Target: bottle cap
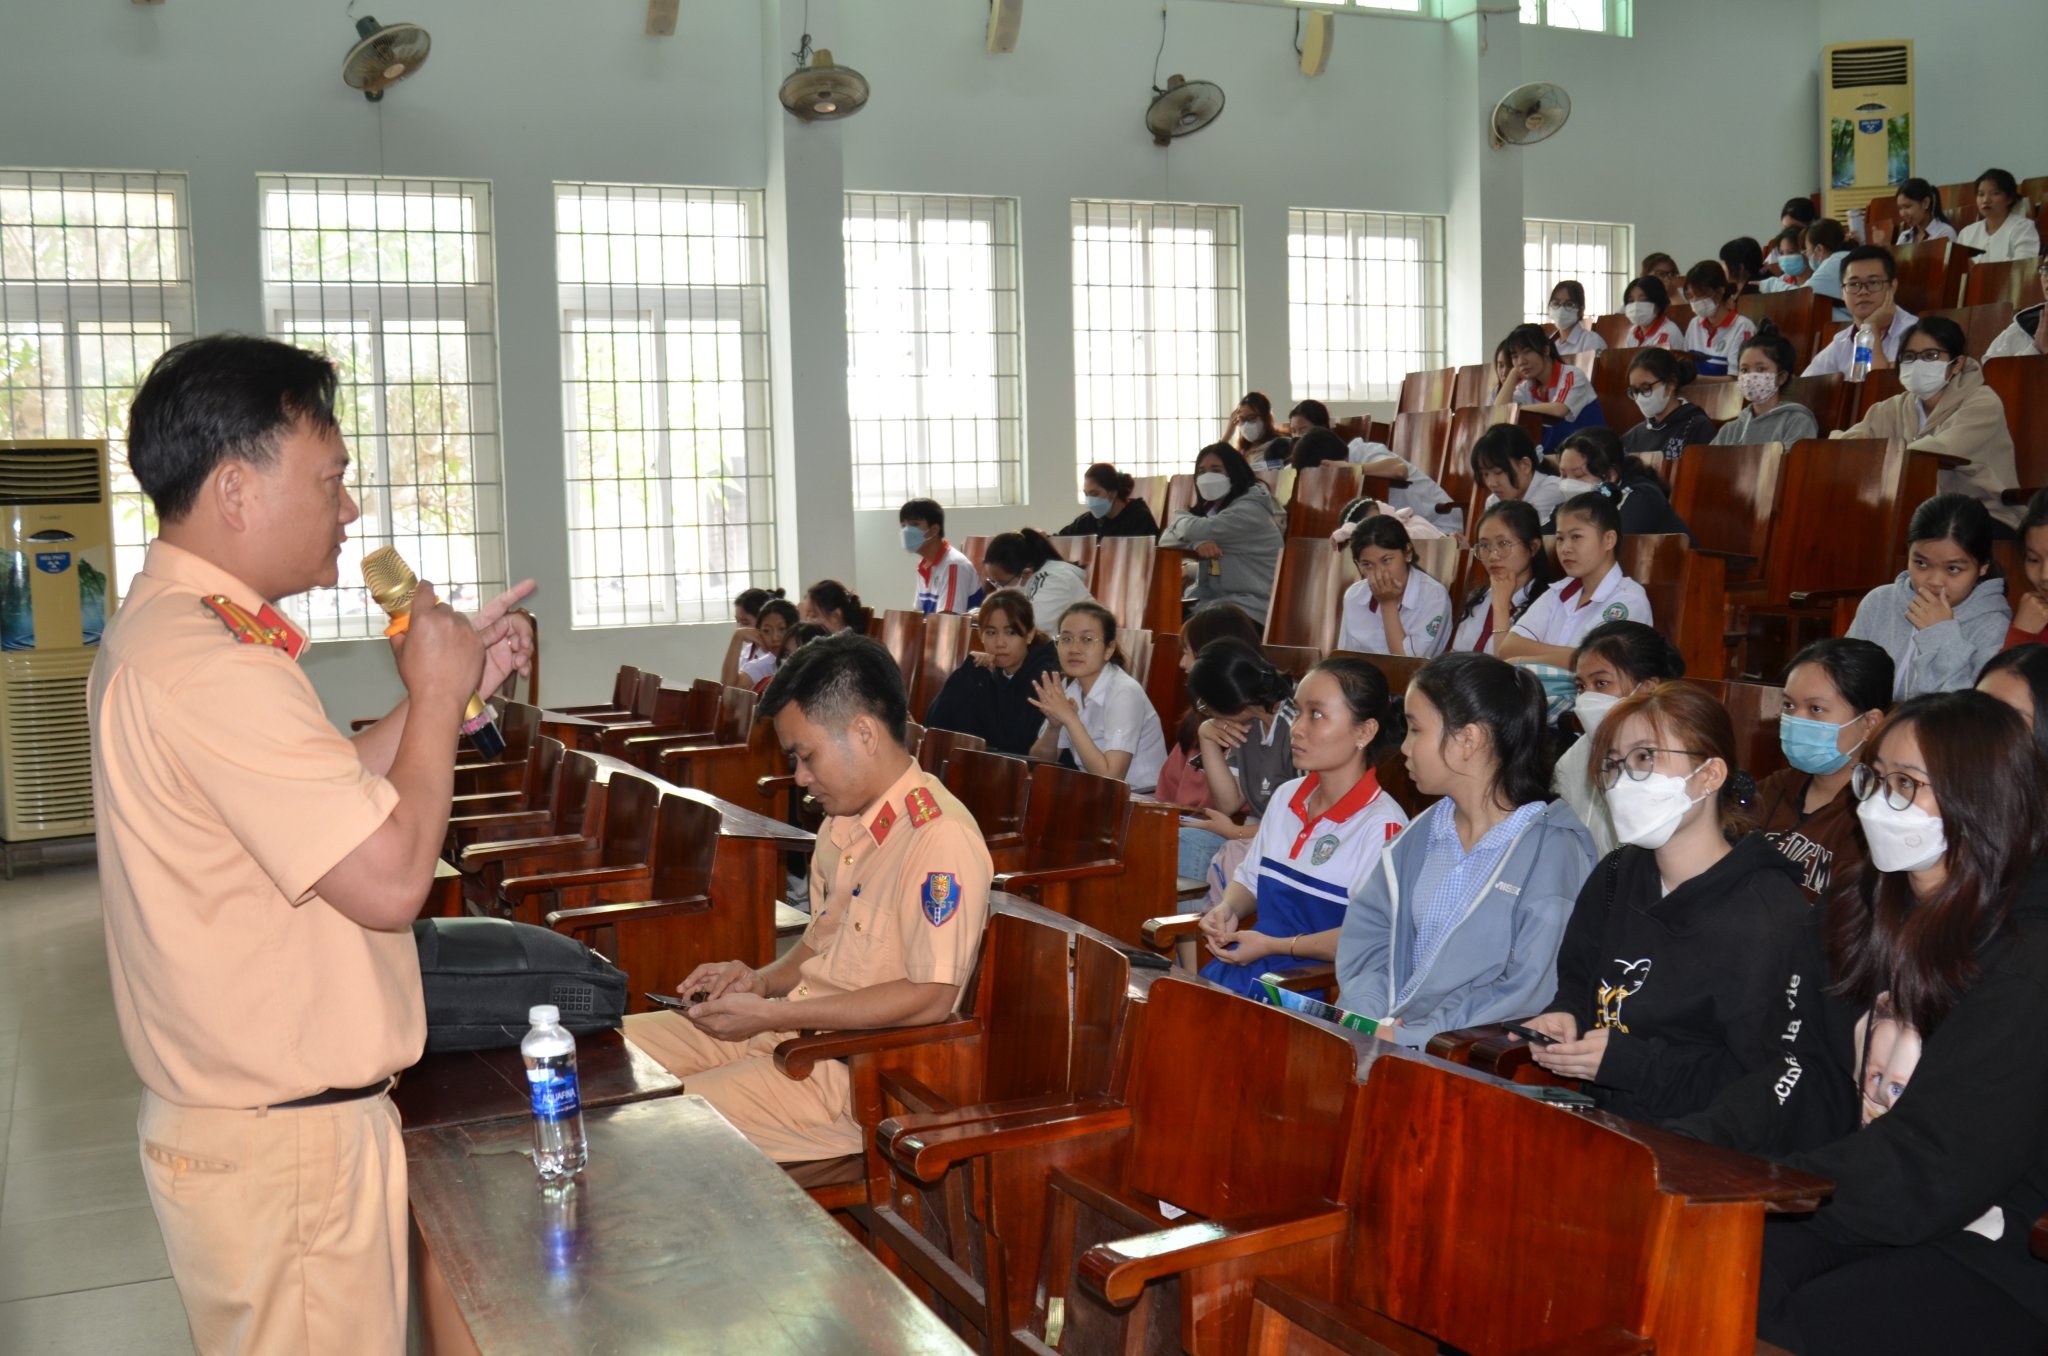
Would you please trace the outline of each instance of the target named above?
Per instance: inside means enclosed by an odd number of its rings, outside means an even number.
[[[553,1026],[559,1023],[559,1011],[556,1005],[534,1005],[529,1010],[529,1021],[532,1026]]]

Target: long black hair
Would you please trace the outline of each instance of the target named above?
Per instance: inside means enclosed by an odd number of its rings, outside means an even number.
[[[1411,692],[1424,696],[1444,718],[1443,735],[1474,724],[1487,730],[1497,763],[1488,790],[1503,806],[1514,807],[1551,799],[1553,771],[1546,728],[1547,700],[1541,681],[1529,670],[1483,653],[1453,652],[1433,659],[1419,670],[1411,682]]]
[[[1512,610],[1510,625],[1519,618],[1553,581],[1550,559],[1544,545],[1541,520],[1533,506],[1522,500],[1502,500],[1485,510],[1471,536],[1475,546],[1479,539],[1479,531],[1488,521],[1497,521],[1517,538],[1531,553],[1531,579],[1523,601]],[[1465,597],[1458,615],[1460,625],[1482,606],[1490,606],[1491,582],[1483,581]]]
[[[1061,558],[1050,538],[1038,530],[1027,527],[1016,531],[999,534],[989,540],[984,552],[984,564],[991,563],[1019,578],[1026,578],[1040,570],[1051,560]]]
[[[2032,733],[2035,744],[2048,760],[2048,646],[2038,643],[2026,643],[2009,648],[1996,655],[1983,666],[1978,675],[1978,683],[1995,673],[2010,672],[2026,683],[2030,691],[2033,707]]]
[[[1663,482],[1654,470],[1623,450],[1620,437],[1609,427],[1595,426],[1580,430],[1564,441],[1558,452],[1577,450],[1594,479],[1602,484],[1617,483],[1624,487],[1639,483],[1651,484],[1662,490]]]
[[[1197,474],[1199,478],[1201,462],[1213,456],[1222,463],[1223,473],[1230,479],[1230,489],[1221,500],[1211,501],[1202,498],[1198,489],[1194,507],[1198,513],[1226,507],[1253,489],[1258,482],[1242,452],[1221,442],[1203,448],[1196,461]]]
[[[1845,637],[1830,637],[1812,642],[1800,650],[1785,667],[1784,681],[1789,682],[1792,673],[1803,665],[1812,664],[1820,668],[1843,699],[1859,716],[1869,711],[1887,711],[1891,705],[1895,679],[1895,666],[1892,657],[1882,646],[1867,640]]]
[[[1377,732],[1363,751],[1368,768],[1376,764],[1404,740],[1406,732],[1400,697],[1392,693],[1383,672],[1367,661],[1348,657],[1335,657],[1318,662],[1303,678],[1321,672],[1336,680],[1353,720],[1360,723],[1370,720],[1377,722]]]
[[[1252,708],[1274,708],[1290,699],[1295,688],[1292,680],[1249,644],[1231,637],[1210,642],[1200,651],[1187,677],[1189,691],[1198,707],[1213,715],[1235,717]]]
[[[1621,672],[1631,689],[1648,680],[1674,680],[1684,677],[1685,666],[1682,654],[1671,640],[1651,626],[1636,621],[1617,620],[1600,623],[1586,632],[1573,653],[1571,667],[1575,669],[1580,661],[1590,655],[1604,660]]]

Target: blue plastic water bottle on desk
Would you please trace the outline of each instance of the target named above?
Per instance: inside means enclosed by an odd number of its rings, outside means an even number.
[[[530,1029],[520,1043],[534,1119],[534,1162],[541,1181],[553,1182],[579,1173],[587,1164],[587,1146],[581,1114],[574,1039],[560,1024],[558,1007],[538,1004],[529,1010]]]

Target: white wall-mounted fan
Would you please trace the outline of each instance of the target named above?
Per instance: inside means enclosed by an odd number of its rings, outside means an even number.
[[[1530,145],[1547,139],[1562,128],[1570,115],[1571,101],[1567,91],[1559,85],[1538,82],[1521,85],[1502,98],[1494,110],[1491,121],[1491,144],[1496,150],[1508,145]]]
[[[1175,138],[1188,135],[1209,125],[1220,115],[1225,103],[1225,95],[1219,84],[1204,80],[1188,81],[1181,74],[1170,75],[1164,88],[1155,88],[1145,116],[1145,123],[1157,145],[1166,146]]]
[[[358,40],[345,57],[342,67],[342,78],[349,87],[361,91],[369,102],[380,101],[386,89],[411,75],[427,60],[431,46],[430,34],[423,27],[409,23],[381,25],[372,17],[366,16],[356,21]]]

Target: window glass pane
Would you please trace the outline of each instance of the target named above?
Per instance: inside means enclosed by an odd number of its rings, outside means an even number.
[[[386,620],[359,581],[362,554],[388,544],[458,609],[474,609],[504,586],[502,482],[497,435],[496,346],[489,185],[473,181],[263,175],[259,178],[264,295],[270,333],[327,354],[340,369],[337,416],[351,453],[350,488],[363,515],[350,529],[336,589],[314,591],[290,604],[311,635],[329,640],[380,636]]]
[[[1633,227],[1623,224],[1576,222],[1530,219],[1525,221],[1525,318],[1532,323],[1547,322],[1549,293],[1559,281],[1577,280],[1585,287],[1588,317],[1618,312],[1626,285],[1633,277]]]
[[[1546,20],[1551,26],[1592,31],[1604,31],[1606,27],[1606,0],[1546,0]]]
[[[556,184],[558,274],[564,360],[564,409],[573,626],[596,627],[714,621],[730,617],[731,598],[774,570],[773,486],[770,461],[762,206],[759,192],[669,186]]]
[[[931,496],[951,507],[1013,503],[1020,499],[1022,394],[1015,203],[1009,199],[847,193],[845,228],[849,381],[855,508],[892,510],[910,497]]]
[[[1443,222],[1439,217],[1293,209],[1289,213],[1289,307],[1294,397],[1374,402],[1396,398],[1406,371],[1444,366]]]
[[[1529,24],[1540,24],[1543,19],[1544,0],[1520,0],[1520,21]]]
[[[1219,436],[1243,386],[1238,212],[1235,207],[1080,200],[1072,204],[1077,466],[1106,460],[1135,475],[1187,471],[1198,448]]]
[[[163,350],[192,336],[193,295],[184,175],[0,168],[0,438],[103,437],[110,446],[115,586],[124,595],[157,526],[147,501],[129,470],[125,440],[128,407],[140,379]]]

